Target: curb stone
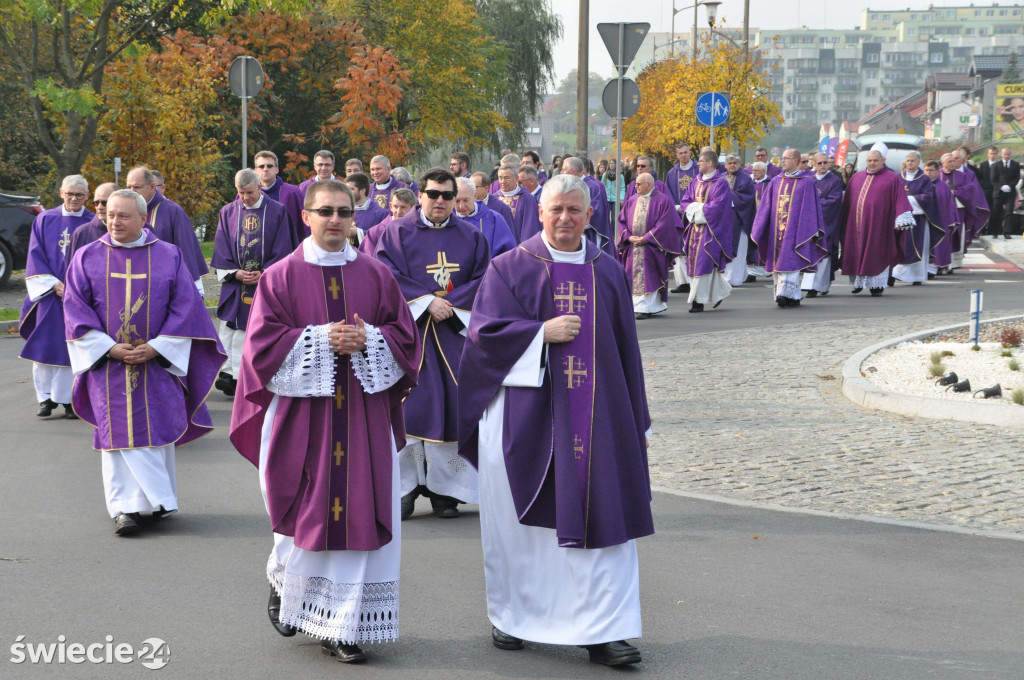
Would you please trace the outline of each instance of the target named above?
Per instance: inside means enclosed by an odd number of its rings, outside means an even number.
[[[977,423],[1015,429],[1024,429],[1024,408],[1014,404],[1000,405],[957,401],[888,392],[880,389],[861,375],[861,366],[873,354],[902,343],[917,340],[938,333],[968,327],[968,322],[916,332],[870,346],[853,355],[843,364],[841,385],[843,396],[862,408],[885,411],[907,416]],[[1016,315],[992,319],[986,319],[984,323],[989,323],[1021,319],[1024,315]]]

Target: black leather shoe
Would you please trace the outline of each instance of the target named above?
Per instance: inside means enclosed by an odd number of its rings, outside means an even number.
[[[745,278],[744,283],[752,283],[756,282],[756,276],[752,275],[749,275]]]
[[[877,297],[882,295],[884,291],[884,288],[870,288],[869,291],[871,295]]]
[[[700,303],[694,302],[689,310],[688,309],[689,313],[698,313],[704,311],[704,305]]]
[[[896,280],[893,276],[889,276],[888,278],[887,285],[889,287],[894,287],[896,284]]]
[[[130,536],[136,534],[140,530],[139,521],[139,517],[138,513],[120,513],[114,518],[115,528],[115,535],[122,536]]]
[[[651,318],[652,315],[648,313],[635,313],[635,319],[638,320],[645,320]]]
[[[518,650],[523,649],[524,645],[523,640],[503,632],[495,627],[492,627],[492,640],[495,647],[504,650]]]
[[[853,294],[857,294],[863,291],[863,287],[856,287],[852,289],[851,293]]]
[[[669,290],[672,293],[688,293],[690,290],[690,284],[681,284]]]
[[[280,619],[281,599],[272,586],[270,588],[270,596],[267,607],[268,615],[275,630],[281,635],[285,637],[291,637],[295,635],[297,631],[294,627],[280,623]]]
[[[638,649],[624,641],[616,641],[595,645],[589,645],[585,646],[589,653],[591,662],[611,666],[634,664],[641,661],[641,655]]]
[[[233,396],[235,391],[234,384],[234,380],[227,372],[220,372],[215,382],[214,387],[228,396]]]
[[[46,417],[50,416],[53,410],[57,407],[56,403],[49,399],[47,399],[39,403],[40,408],[38,410],[36,415],[39,417]]]
[[[814,298],[818,296],[818,291],[813,289],[806,291],[806,297],[809,298]]]
[[[724,298],[716,302],[712,307],[713,309],[717,309],[721,304],[724,300]]]
[[[343,663],[350,663],[355,664],[367,662],[367,656],[360,647],[354,644],[348,644],[337,641],[324,640],[321,644],[321,650],[322,654],[329,655],[337,658],[337,660]]]
[[[401,521],[405,521],[410,518],[414,511],[415,505],[415,500],[417,496],[417,492],[415,490],[401,497]]]
[[[457,507],[460,501],[453,497],[436,494],[432,494],[430,498],[433,513],[435,517],[447,519],[460,517]]]
[[[776,303],[779,308],[785,308],[788,306],[787,301],[789,299],[782,296],[777,296],[775,299]]]
[[[64,408],[65,412],[65,419],[74,420],[80,419],[74,412],[71,404],[61,404]]]
[[[922,285],[922,282],[918,281],[912,283],[913,286],[918,286]]]

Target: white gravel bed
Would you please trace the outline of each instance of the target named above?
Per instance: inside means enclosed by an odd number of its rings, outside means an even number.
[[[1012,348],[1012,357],[1000,356],[1003,349],[998,343],[980,343],[981,351],[972,351],[969,343],[911,341],[885,349],[869,357],[860,368],[865,378],[880,390],[902,394],[958,400],[972,400],[987,403],[1013,404],[1011,394],[1014,389],[1024,389],[1024,348]],[[929,372],[930,354],[946,350],[954,355],[943,357],[944,375],[954,371],[960,380],[969,379],[972,392],[957,393],[938,385]],[[1002,387],[1003,394],[1001,398],[982,399],[980,394],[976,399],[972,393],[997,384]],[[1013,371],[1008,367],[1012,358],[1021,365],[1021,370]]]

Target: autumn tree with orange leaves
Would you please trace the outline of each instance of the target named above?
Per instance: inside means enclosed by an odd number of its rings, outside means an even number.
[[[637,113],[623,124],[624,145],[632,153],[647,152],[663,156],[671,155],[675,144],[685,141],[697,148],[708,146],[710,139],[710,129],[697,123],[695,112],[696,101],[699,93],[709,91],[729,92],[731,96],[730,120],[727,125],[715,128],[715,149],[729,149],[753,145],[762,139],[775,125],[784,122],[777,106],[767,95],[769,88],[762,62],[755,53],[745,62],[742,46],[722,40],[695,61],[686,56],[656,61],[642,71],[636,80],[641,92],[641,104]]]

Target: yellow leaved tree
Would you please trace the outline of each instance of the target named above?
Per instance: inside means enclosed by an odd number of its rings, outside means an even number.
[[[729,92],[731,97],[730,119],[726,125],[714,128],[715,150],[732,149],[757,143],[776,125],[784,122],[777,105],[768,97],[768,78],[762,62],[754,52],[745,62],[742,47],[727,40],[720,40],[712,48],[704,50],[695,63],[689,55],[656,61],[641,72],[637,79],[641,94],[641,104],[637,114],[625,121],[623,128],[624,148],[633,153],[643,152],[672,156],[675,143],[686,142],[696,148],[707,146],[710,140],[710,128],[698,124],[694,111],[699,93],[710,91]]]

